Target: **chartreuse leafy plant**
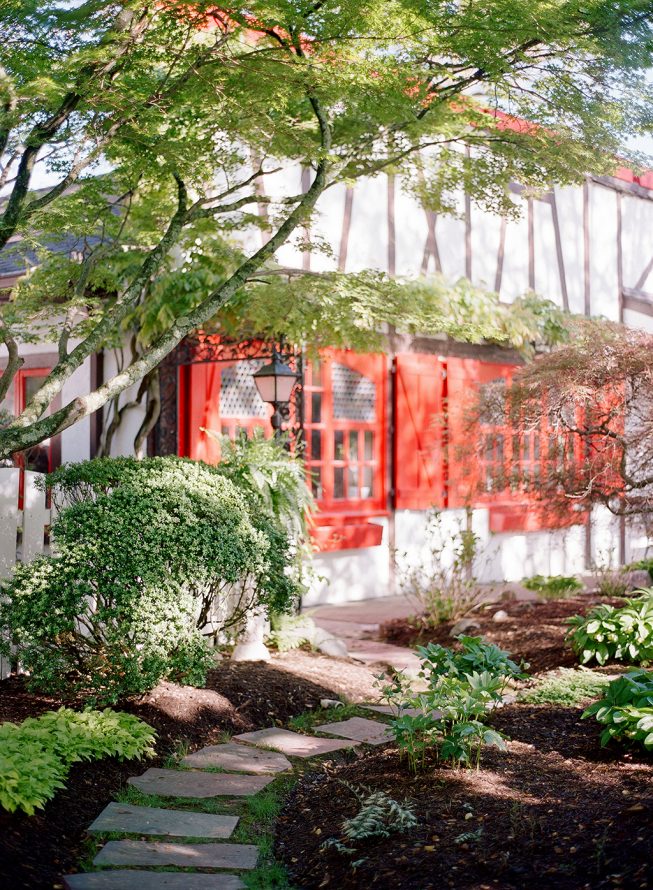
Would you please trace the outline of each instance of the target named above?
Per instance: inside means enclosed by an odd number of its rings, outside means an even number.
[[[242,492],[216,469],[190,460],[163,457],[140,461],[124,459],[100,459],[60,469],[50,477],[55,503],[70,503],[59,512],[52,528],[55,555],[17,566],[14,577],[5,584],[0,616],[34,687],[56,692],[61,690],[87,695],[92,700],[112,703],[122,696],[148,690],[163,677],[200,685],[213,658],[204,636],[220,634],[255,606],[282,612],[294,602],[297,587],[287,570],[291,560],[286,532],[258,500]]]
[[[628,663],[647,664],[653,661],[653,587],[640,591],[641,595],[630,600],[624,606],[617,608],[607,604],[599,604],[584,616],[578,614],[567,620],[570,628],[567,639],[583,665],[595,660],[600,665],[613,661],[623,661]]]
[[[653,671],[638,670],[626,674],[610,683],[603,698],[586,709],[583,715],[583,719],[594,716],[605,728],[601,734],[601,745],[605,745],[612,739],[625,742],[633,742],[644,747],[647,751],[653,751]]]
[[[0,724],[0,806],[11,812],[19,809],[30,815],[52,798],[58,789],[63,788],[71,765],[78,761],[114,757],[121,760],[147,757],[154,754],[155,731],[135,716],[111,710],[77,712],[63,707],[56,711],[48,712],[37,718],[29,718],[18,725],[9,722]]]
[[[483,3],[427,2],[420,0],[253,0],[243,5],[191,0],[168,2],[97,0],[4,0],[0,57],[0,155],[4,158],[0,243],[30,267],[35,251],[44,265],[0,305],[0,336],[11,358],[0,382],[1,399],[20,367],[18,343],[45,330],[56,343],[57,364],[19,416],[0,432],[0,459],[33,446],[105,406],[142,378],[154,390],[157,364],[191,331],[220,324],[229,312],[258,329],[266,302],[291,320],[302,341],[322,332],[322,318],[337,335],[341,318],[351,332],[349,307],[356,303],[356,320],[370,332],[381,324],[366,309],[393,304],[399,286],[388,280],[372,284],[372,297],[358,296],[367,283],[344,276],[322,282],[314,270],[293,270],[287,294],[275,284],[288,278],[274,259],[288,241],[300,249],[321,195],[331,188],[392,172],[427,211],[458,211],[463,190],[484,210],[516,215],[510,182],[539,192],[556,183],[582,182],[586,172],[609,173],[627,153],[627,137],[650,126],[652,90],[645,77],[653,62],[652,0],[489,0]],[[475,292],[463,284],[448,313],[446,295],[423,285],[424,307],[416,321],[431,330],[479,331]],[[135,345],[123,368],[97,386],[66,399],[67,382],[89,356],[126,335]],[[420,294],[412,291],[399,320],[409,331]],[[136,439],[142,445],[156,413],[151,410]],[[481,324],[491,337],[505,328],[500,322]],[[300,169],[311,170],[310,184],[302,186]],[[528,325],[516,325],[523,343]],[[326,303],[337,288],[337,305]]]
[[[555,671],[536,681],[535,687],[524,692],[519,695],[519,701],[536,704],[553,704],[568,707],[575,707],[600,696],[604,691],[610,682],[609,678],[602,674],[586,668],[572,669],[560,668]]]
[[[423,664],[419,676],[428,683],[428,690],[411,695],[410,682],[402,675],[395,675],[381,690],[382,695],[397,711],[398,716],[390,724],[401,755],[406,756],[410,769],[415,772],[424,765],[428,751],[434,748],[438,759],[456,766],[479,764],[482,746],[486,744],[504,749],[503,735],[485,725],[488,713],[501,699],[508,681],[525,677],[523,670],[502,650],[478,637],[460,637],[461,651],[457,652],[435,644],[417,648]],[[407,709],[417,709],[418,714],[407,713]]]
[[[537,592],[545,599],[558,599],[574,593],[582,589],[583,585],[575,576],[549,576],[535,575],[522,581],[523,586],[530,590]]]

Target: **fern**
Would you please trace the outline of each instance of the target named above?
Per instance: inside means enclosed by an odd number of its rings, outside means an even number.
[[[418,824],[412,805],[406,802],[401,804],[382,791],[373,791],[367,787],[359,788],[341,779],[341,784],[349,790],[357,799],[360,805],[358,813],[342,823],[342,837],[349,842],[363,841],[372,838],[386,838],[395,833],[402,833],[410,830]],[[342,853],[352,854],[356,852],[355,847],[349,846],[338,838],[330,838],[321,845],[323,849],[332,847]]]

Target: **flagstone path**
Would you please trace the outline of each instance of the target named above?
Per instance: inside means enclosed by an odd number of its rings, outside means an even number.
[[[102,870],[65,876],[64,883],[68,890],[240,890],[246,886],[238,874],[256,869],[259,852],[257,845],[229,842],[240,819],[230,813],[212,814],[181,809],[113,802],[109,804],[89,827],[89,833],[128,835],[124,838],[107,840],[92,862]],[[293,768],[289,758],[309,759],[364,744],[377,745],[390,741],[388,726],[379,720],[355,717],[315,727],[321,736],[306,735],[274,727],[237,735],[230,743],[208,746],[183,758],[178,769],[149,768],[142,775],[129,778],[128,784],[142,793],[183,800],[224,798],[226,807],[233,806],[234,799],[251,797],[260,792],[280,774]],[[212,870],[208,872],[158,870],[167,868]]]

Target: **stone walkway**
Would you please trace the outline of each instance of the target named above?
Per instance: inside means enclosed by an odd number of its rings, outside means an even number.
[[[114,802],[109,804],[89,827],[89,833],[111,835],[92,861],[101,870],[65,876],[64,883],[68,890],[232,890],[240,890],[246,886],[239,875],[256,868],[259,850],[255,844],[234,843],[230,841],[240,819],[230,813],[212,814],[189,810]],[[128,784],[144,794],[181,799],[224,799],[226,809],[236,799],[246,799],[260,792],[280,774],[292,769],[291,758],[309,759],[363,744],[380,745],[390,740],[389,728],[378,719],[352,717],[347,720],[324,724],[314,729],[322,735],[306,735],[272,727],[235,736],[232,742],[206,747],[183,758],[178,769],[149,768],[142,775],[129,778]],[[204,871],[170,871],[190,868]]]

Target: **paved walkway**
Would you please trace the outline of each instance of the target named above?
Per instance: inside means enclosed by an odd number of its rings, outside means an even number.
[[[191,810],[113,802],[106,807],[89,828],[90,833],[127,837],[107,840],[92,862],[102,870],[65,876],[64,881],[68,890],[225,890],[239,890],[245,886],[239,875],[256,868],[259,852],[255,844],[234,843],[230,840],[239,820],[232,813],[210,814]],[[378,719],[354,718],[315,727],[320,736],[306,735],[272,727],[236,736],[232,742],[206,747],[185,757],[177,769],[152,768],[128,780],[129,785],[146,794],[179,799],[212,799],[224,802],[226,810],[234,798],[249,798],[260,792],[279,774],[292,770],[291,758],[308,759],[363,744],[378,745],[390,741],[389,727]],[[367,709],[374,715],[375,705]],[[188,868],[195,871],[170,871]]]

